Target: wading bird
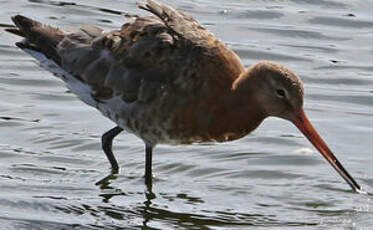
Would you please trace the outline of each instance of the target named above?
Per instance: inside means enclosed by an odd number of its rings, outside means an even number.
[[[245,69],[239,57],[225,44],[204,28],[188,14],[152,0],[139,4],[140,8],[150,12],[151,16],[126,15],[134,19],[117,30],[106,32],[96,26],[86,25],[70,31],[64,31],[41,23],[20,15],[13,17],[16,28],[8,28],[8,32],[24,37],[23,41],[16,43],[17,46],[37,59],[43,67],[64,81],[69,89],[87,104],[96,108],[118,125],[102,135],[102,147],[114,171],[118,170],[118,164],[112,152],[112,139],[125,129],[143,140],[145,144],[145,181],[148,186],[152,184],[152,150],[158,144],[188,144],[198,142],[225,142],[244,137],[258,127],[264,119],[270,116],[280,117],[292,122],[311,142],[351,187],[354,191],[360,191],[360,187],[340,163],[310,123],[303,110],[303,85],[299,77],[291,70],[279,64],[266,61],[260,62]]]

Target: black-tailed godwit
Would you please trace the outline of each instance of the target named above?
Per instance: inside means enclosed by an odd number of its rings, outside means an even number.
[[[258,127],[264,119],[270,116],[279,117],[293,122],[354,190],[361,191],[360,187],[340,163],[310,123],[303,110],[303,85],[299,77],[291,70],[279,64],[266,61],[260,62],[246,69],[237,55],[225,44],[204,28],[188,14],[152,0],[139,4],[140,8],[148,11],[153,15],[147,16],[132,15],[134,20],[123,25],[120,29],[108,32],[94,26],[82,26],[71,31],[63,31],[19,15],[12,18],[17,28],[6,29],[12,33],[24,37],[24,41],[16,43],[18,47],[35,57],[42,66],[64,81],[69,89],[88,105],[93,106],[118,125],[102,135],[102,145],[114,171],[118,169],[118,164],[112,152],[112,140],[124,129],[136,135],[144,141],[146,154],[145,180],[148,185],[152,183],[152,150],[158,144],[187,144],[197,142],[225,142],[244,137]]]

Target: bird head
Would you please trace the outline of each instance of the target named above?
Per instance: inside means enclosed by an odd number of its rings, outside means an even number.
[[[233,85],[233,89],[245,95],[251,103],[247,106],[254,106],[266,117],[272,116],[285,119],[293,123],[308,139],[323,156],[335,169],[351,187],[355,191],[360,192],[361,188],[342,165],[335,156],[324,141],[317,132],[307,117],[303,109],[303,102],[304,90],[302,81],[293,71],[281,65],[271,62],[264,61],[252,66],[235,81]]]

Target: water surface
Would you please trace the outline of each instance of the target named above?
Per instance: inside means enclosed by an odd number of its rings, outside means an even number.
[[[160,146],[155,149],[153,167],[155,178],[153,194],[146,191],[142,178],[144,167],[143,142],[127,132],[115,138],[114,149],[122,171],[118,175],[110,175],[110,166],[101,149],[100,135],[115,125],[98,112],[82,103],[64,87],[63,83],[39,67],[33,59],[14,46],[18,38],[0,30],[0,223],[1,229],[269,229],[371,229],[373,225],[373,206],[372,195],[356,195],[291,123],[278,119],[269,119],[251,135],[237,141],[221,144],[178,146]],[[373,64],[373,30],[372,1],[307,1],[293,0],[271,1],[259,0],[253,1],[173,0],[168,3],[191,14],[238,53],[246,66],[261,60],[269,60],[282,63],[297,72],[304,79],[306,89],[305,110],[317,129],[349,171],[366,190],[373,191]],[[0,29],[11,26],[10,16],[20,13],[59,27],[75,26],[84,23],[93,23],[108,29],[118,28],[124,22],[123,13],[144,13],[137,9],[134,1],[98,1],[0,0]]]

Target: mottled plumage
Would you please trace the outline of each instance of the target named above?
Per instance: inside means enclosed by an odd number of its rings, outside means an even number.
[[[230,91],[232,83],[244,70],[240,60],[230,49],[210,32],[198,24],[191,16],[167,6],[149,0],[147,4],[139,4],[140,8],[150,11],[156,16],[135,16],[135,21],[124,24],[121,29],[105,33],[100,28],[86,25],[74,30],[66,32],[39,23],[21,16],[17,16],[13,19],[22,32],[24,28],[31,28],[30,32],[25,32],[27,40],[21,46],[40,51],[53,60],[63,69],[92,88],[92,95],[97,107],[114,97],[120,97],[125,105],[126,111],[115,109],[103,113],[122,127],[128,129],[146,141],[154,145],[158,143],[168,143],[172,144],[202,141],[224,140],[224,133],[217,137],[213,137],[208,130],[194,130],[198,132],[205,132],[200,134],[193,132],[181,134],[179,130],[190,130],[189,124],[185,121],[179,122],[183,117],[179,115],[177,111],[190,110],[195,107],[194,101],[202,97],[210,100],[198,106],[208,109],[213,101],[217,100]],[[191,114],[190,119],[196,119],[204,124],[213,122],[203,117],[207,111],[198,114]],[[204,129],[209,127],[200,127]]]
[[[123,25],[120,29],[108,32],[94,26],[86,25],[67,31],[44,25],[31,19],[19,15],[12,18],[17,27],[7,31],[26,38],[18,46],[39,60],[42,66],[62,79],[70,90],[86,103],[95,107],[118,125],[104,134],[102,138],[103,148],[113,168],[117,169],[118,165],[111,150],[113,138],[125,129],[141,138],[146,144],[146,183],[151,185],[151,162],[152,148],[157,144],[183,144],[196,142],[227,141],[238,139],[253,131],[267,116],[277,116],[291,121],[302,131],[355,190],[361,189],[338,161],[310,124],[303,111],[303,84],[297,75],[284,66],[270,62],[261,62],[245,70],[238,56],[228,47],[191,17],[183,12],[152,0],[139,4],[140,8],[150,12],[150,16],[132,16],[134,20]]]

